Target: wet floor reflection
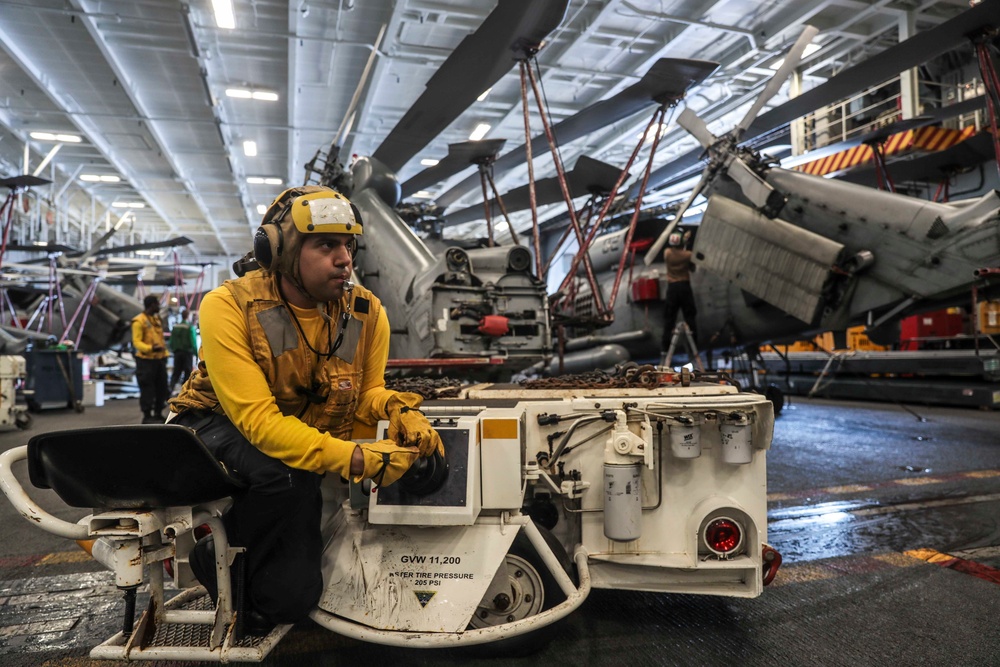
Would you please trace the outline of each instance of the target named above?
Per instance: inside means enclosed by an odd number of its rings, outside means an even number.
[[[801,562],[843,556],[898,552],[921,548],[931,548],[946,551],[975,546],[1000,530],[1000,496],[985,495],[886,505],[871,501],[822,503],[814,506],[785,508],[771,512],[768,528],[768,542],[781,553],[786,562]]]

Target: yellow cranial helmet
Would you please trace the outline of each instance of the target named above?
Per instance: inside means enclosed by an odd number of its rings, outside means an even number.
[[[358,237],[364,233],[360,211],[342,194],[328,187],[311,185],[291,188],[278,195],[265,213],[254,238],[254,256],[261,268],[269,271],[283,273],[297,281],[299,255],[304,234],[350,234]],[[351,243],[352,258],[358,249],[356,237]]]

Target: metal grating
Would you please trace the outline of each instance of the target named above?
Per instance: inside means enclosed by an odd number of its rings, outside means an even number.
[[[208,648],[211,634],[212,626],[205,624],[166,623],[158,626],[152,641],[148,646],[152,648],[174,646]],[[210,597],[206,594],[173,608],[188,610],[212,610],[213,606]],[[247,636],[238,642],[234,642],[233,646],[244,648],[256,648],[268,637],[264,636]]]

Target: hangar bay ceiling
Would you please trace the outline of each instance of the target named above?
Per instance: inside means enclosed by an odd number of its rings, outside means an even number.
[[[303,164],[339,136],[342,159],[373,154],[456,47],[499,6],[491,1],[233,0],[233,28],[221,27],[211,0],[1,0],[0,11],[0,175],[36,174],[53,182],[34,189],[34,205],[46,211],[12,232],[17,243],[45,240],[82,248],[120,222],[113,245],[152,242],[182,236],[194,241],[177,249],[184,260],[230,259],[246,251],[262,205],[287,186],[303,182]],[[904,37],[934,27],[970,8],[967,0],[696,0],[610,0],[603,2],[572,1],[537,55],[541,86],[554,123],[631,86],[661,57],[719,61],[721,68],[690,91],[685,102],[715,129],[744,111],[775,72],[776,64],[807,22],[820,30],[800,69],[804,90],[897,44]],[[448,144],[467,140],[478,125],[488,125],[484,138],[508,140],[508,149],[524,142],[520,79],[513,59],[508,72],[434,137],[396,169],[404,182],[448,154]],[[649,118],[644,110],[561,147],[566,166],[582,155],[623,166]],[[473,166],[415,194],[430,199],[450,191],[450,206],[457,209],[482,201],[479,187],[456,195],[455,187],[475,171]],[[672,115],[655,166],[661,166],[698,146],[677,124]],[[501,192],[524,184],[528,170],[522,164],[495,175]],[[451,227],[448,236],[482,236],[482,222]],[[552,176],[552,161],[542,156],[535,165],[535,178]],[[787,100],[787,86],[770,103],[775,105]]]

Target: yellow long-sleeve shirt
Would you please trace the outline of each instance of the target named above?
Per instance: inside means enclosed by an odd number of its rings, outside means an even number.
[[[330,471],[348,477],[351,457],[356,444],[332,436],[309,425],[296,416],[281,414],[263,371],[253,357],[245,314],[231,291],[223,287],[206,294],[198,314],[203,334],[201,356],[211,380],[211,385],[225,414],[248,440],[264,453],[293,467],[317,472]],[[380,308],[373,335],[364,350],[363,373],[354,419],[370,425],[387,418],[386,402],[395,392],[384,388],[384,375],[389,346],[390,327],[386,313]],[[316,309],[302,309],[288,304],[314,349],[324,352],[330,347],[325,321]],[[336,338],[336,324],[331,335]]]

